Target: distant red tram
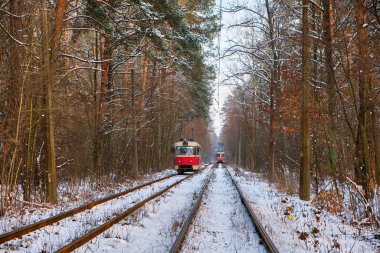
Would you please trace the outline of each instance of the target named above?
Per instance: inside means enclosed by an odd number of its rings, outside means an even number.
[[[225,153],[222,151],[218,151],[216,154],[216,161],[219,163],[224,163],[225,159]]]
[[[174,166],[176,171],[177,169],[178,174],[182,174],[185,172],[198,172],[201,165],[201,146],[196,142],[192,140],[192,139],[188,141],[180,138],[180,141],[175,143],[173,147],[174,159]]]

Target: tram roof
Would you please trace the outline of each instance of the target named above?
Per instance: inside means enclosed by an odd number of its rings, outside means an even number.
[[[181,141],[174,143],[174,145],[175,147],[180,146],[192,146],[201,147],[199,143],[192,141]],[[184,145],[184,143],[187,143],[187,145]]]

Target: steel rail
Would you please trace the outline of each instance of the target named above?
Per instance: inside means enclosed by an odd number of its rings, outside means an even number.
[[[93,208],[93,207],[113,199],[120,197],[129,193],[163,180],[170,178],[178,174],[173,174],[168,176],[148,182],[129,189],[125,191],[115,194],[109,196],[92,202],[70,210],[62,213],[40,221],[24,227],[22,227],[13,231],[6,233],[0,235],[0,244],[16,238],[19,238],[24,235],[46,226],[50,225],[63,219],[74,215],[84,211],[85,210]]]
[[[175,253],[179,252],[181,248],[187,232],[193,220],[199,209],[202,199],[204,192],[205,192],[210,180],[211,176],[213,173],[212,171],[210,174],[203,185],[201,189],[201,191],[195,204],[189,215],[185,221],[182,227],[180,232],[171,248],[170,253]],[[212,169],[216,167],[218,163],[215,163],[212,168]]]
[[[111,220],[96,228],[79,238],[67,245],[57,250],[56,253],[70,252],[78,248],[97,236],[125,218],[130,215],[138,209],[145,205],[149,201],[161,195],[178,184],[192,176],[190,175],[170,185],[162,190],[140,202],[135,205]]]
[[[242,192],[240,187],[234,179],[231,174],[227,168],[225,168],[232,180],[235,186],[239,193],[240,198],[242,202],[249,214],[259,234],[264,241],[270,253],[279,253],[279,252],[277,248],[273,242],[263,226],[254,212],[248,201],[244,196]]]

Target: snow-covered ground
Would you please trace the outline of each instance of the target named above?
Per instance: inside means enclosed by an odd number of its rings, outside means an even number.
[[[33,203],[24,203],[20,202],[15,209],[8,211],[5,216],[0,219],[0,234],[2,234],[39,221],[80,206],[88,202],[103,198],[116,193],[124,191],[138,185],[173,174],[177,174],[173,169],[147,175],[139,180],[133,181],[125,181],[122,183],[113,183],[108,180],[104,180],[102,183],[98,183],[96,187],[91,186],[90,182],[74,183],[64,183],[59,186],[59,206],[38,205]]]
[[[141,200],[150,196],[182,178],[184,176],[176,176],[143,188],[113,200],[101,204],[90,209],[60,221],[52,225],[28,234],[22,237],[22,239],[15,239],[0,246],[1,250],[14,249],[18,249],[14,252],[53,252],[78,237],[100,225],[116,215],[121,213],[134,205]],[[7,245],[13,245],[10,247]]]
[[[172,189],[162,197],[150,202],[132,218],[128,219],[124,222],[117,224],[113,228],[92,240],[92,242],[80,248],[77,252],[168,252],[173,244],[177,234],[179,233],[181,226],[191,209],[201,188],[204,181],[211,172],[210,166],[199,174],[194,176],[188,180],[183,181],[182,183]]]
[[[202,202],[201,207],[190,228],[187,236],[183,244],[181,252],[219,252],[223,253],[228,252],[267,252],[266,248],[260,244],[260,238],[256,232],[252,222],[240,199],[237,191],[225,169],[217,168],[211,180]]]
[[[192,224],[181,252],[265,252],[264,248],[259,244],[257,235],[225,170],[221,168],[212,170],[210,165],[200,173],[184,181],[160,197],[151,201],[132,215],[80,248],[75,252],[168,252],[171,247],[194,203],[203,184],[210,173],[214,173],[202,202],[201,208]],[[282,252],[354,252],[379,252],[378,241],[371,239],[371,231],[348,225],[338,216],[323,210],[317,210],[310,202],[300,201],[297,196],[289,196],[277,190],[256,174],[228,167],[232,174],[249,200],[262,223],[278,248]],[[0,253],[11,252],[52,252],[92,228],[103,223],[108,219],[134,205],[142,199],[154,193],[184,176],[176,176],[172,178],[98,206],[81,214],[61,221],[54,225],[11,241],[0,246]],[[0,219],[1,234],[3,233],[83,204],[84,200],[78,197],[76,201],[68,203],[54,209],[33,207],[35,208],[12,213]],[[175,171],[165,171],[154,175],[150,175],[149,179],[118,186],[117,190],[110,192],[109,190],[92,192],[86,188],[86,201],[122,191],[134,185],[170,174]],[[22,214],[19,219],[17,214]]]
[[[344,252],[361,253],[380,252],[379,242],[371,241],[373,231],[354,227],[344,224],[339,217],[324,210],[318,210],[308,201],[302,201],[296,196],[289,196],[277,190],[256,174],[245,171],[241,169],[232,169],[230,166],[230,170],[241,187],[243,192],[252,205],[255,212],[271,237],[275,244],[281,252],[290,252],[294,253],[315,252],[321,253],[326,252]]]

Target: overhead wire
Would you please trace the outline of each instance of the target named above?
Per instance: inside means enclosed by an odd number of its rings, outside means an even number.
[[[220,0],[219,5],[219,26],[218,43],[218,69],[217,88],[217,97],[218,113],[218,117],[220,121],[220,85],[221,63],[221,55],[220,51],[221,47],[221,42],[222,24],[222,0]]]

